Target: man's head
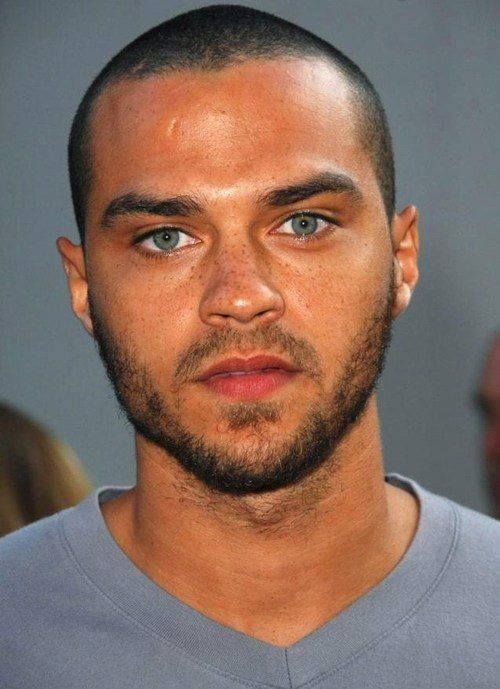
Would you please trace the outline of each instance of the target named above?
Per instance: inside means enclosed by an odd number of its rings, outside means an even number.
[[[415,207],[394,215],[392,155],[383,112],[371,85],[351,61],[332,62],[333,49],[301,29],[254,10],[219,6],[190,13],[152,30],[126,48],[102,73],[100,89],[90,90],[73,126],[70,153],[73,199],[86,250],[62,238],[57,241],[68,277],[74,311],[96,340],[121,404],[137,432],[210,488],[234,494],[260,492],[292,485],[327,461],[366,408],[383,365],[392,319],[405,309],[417,280],[418,233]],[[248,358],[261,354],[278,355],[297,371],[263,392],[232,396],[199,380],[205,369],[230,357]]]

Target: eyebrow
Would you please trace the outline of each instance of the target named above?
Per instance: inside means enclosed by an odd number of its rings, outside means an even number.
[[[258,198],[259,205],[273,207],[280,207],[299,202],[321,193],[347,194],[353,203],[360,203],[363,198],[361,190],[351,177],[343,173],[326,171],[315,175],[299,182],[267,191]],[[102,228],[109,228],[117,216],[139,214],[170,216],[190,216],[203,212],[203,206],[194,198],[187,195],[181,195],[163,199],[134,192],[130,192],[113,199],[107,206],[102,216],[101,223]]]
[[[102,216],[101,225],[104,228],[109,228],[115,218],[122,215],[143,214],[169,216],[177,215],[180,216],[189,216],[202,212],[202,207],[191,197],[186,195],[176,196],[164,199],[160,199],[156,197],[131,192],[113,199],[106,208]]]
[[[321,173],[314,175],[301,182],[268,191],[259,200],[259,204],[277,207],[291,204],[307,199],[320,193],[324,193],[328,192],[338,194],[346,194],[350,197],[352,201],[358,203],[362,201],[363,197],[360,189],[351,177],[343,173],[325,171]]]

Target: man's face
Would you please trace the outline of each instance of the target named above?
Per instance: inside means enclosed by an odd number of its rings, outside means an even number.
[[[139,433],[165,450],[207,486],[230,493],[258,492],[291,485],[326,461],[365,406],[376,381],[390,334],[393,278],[391,240],[381,196],[368,153],[361,148],[347,86],[331,68],[319,61],[249,61],[217,72],[191,71],[117,84],[99,98],[92,122],[93,179],[88,208],[85,254],[91,316],[95,336],[121,404]],[[230,395],[197,379],[208,367],[232,356],[245,359],[260,354],[278,355],[299,371],[267,390]],[[318,179],[333,185],[335,175],[342,175],[343,186],[318,191]],[[177,196],[176,204],[162,202]]]

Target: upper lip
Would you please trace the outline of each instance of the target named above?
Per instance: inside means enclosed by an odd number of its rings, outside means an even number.
[[[297,371],[298,369],[286,361],[276,356],[266,355],[257,355],[246,359],[235,357],[226,359],[217,363],[205,370],[197,380],[202,381],[207,379],[214,375],[223,373],[256,371],[271,368],[275,368],[293,372]]]

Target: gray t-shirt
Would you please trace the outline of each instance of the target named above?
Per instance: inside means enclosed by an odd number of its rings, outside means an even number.
[[[418,529],[406,554],[384,580],[329,621],[288,648],[280,648],[245,635],[208,618],[157,586],[129,560],[108,532],[98,504],[128,488],[110,485],[96,490],[79,505],[18,530],[0,540],[0,688],[7,689],[221,689],[252,687],[339,689],[466,689],[499,687],[500,668],[498,658],[499,620],[500,522],[426,490],[413,480],[392,472],[385,480],[416,494],[421,505]]]

